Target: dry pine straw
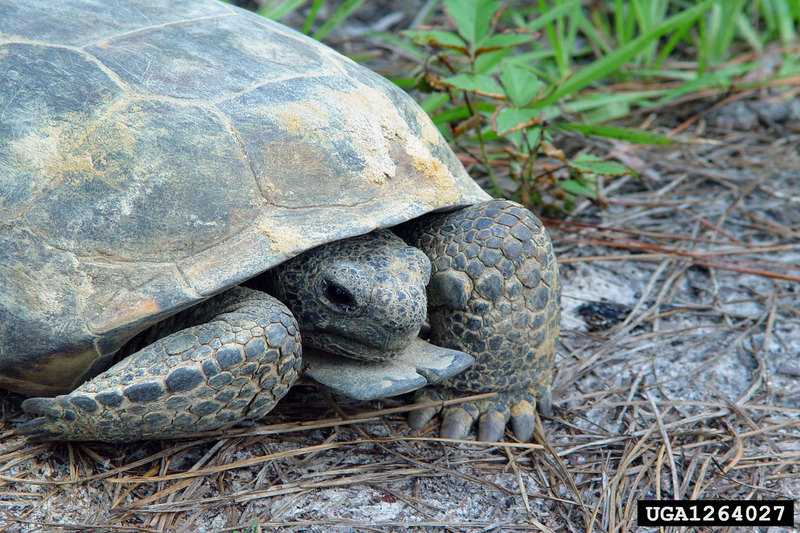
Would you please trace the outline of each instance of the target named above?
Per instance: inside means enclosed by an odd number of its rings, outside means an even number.
[[[565,316],[554,390],[555,416],[539,420],[534,444],[516,443],[510,433],[503,444],[437,439],[438,419],[416,433],[404,424],[408,398],[371,404],[340,404],[306,386],[297,387],[262,426],[198,435],[190,440],[117,446],[97,444],[31,444],[14,435],[13,428],[24,420],[16,397],[2,398],[4,434],[0,435],[0,531],[388,531],[409,528],[422,531],[633,531],[637,498],[800,498],[800,394],[798,385],[800,242],[800,167],[798,134],[702,132],[703,121],[693,124],[693,137],[716,137],[661,149],[618,146],[616,157],[639,171],[640,178],[620,178],[606,185],[607,210],[583,203],[571,218],[550,224],[562,265]],[[630,312],[608,330],[589,332],[570,310],[584,299],[622,303]],[[400,510],[383,518],[359,513],[354,502],[366,494],[373,507],[384,505]]]

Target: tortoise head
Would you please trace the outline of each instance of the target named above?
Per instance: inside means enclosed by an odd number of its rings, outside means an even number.
[[[427,316],[426,288],[431,274],[430,261],[422,251],[410,246],[388,230],[377,230],[371,233],[319,246],[274,268],[262,277],[266,290],[285,303],[292,311],[299,323],[304,345],[324,351],[358,359],[376,361],[389,359],[405,349],[417,335]]]

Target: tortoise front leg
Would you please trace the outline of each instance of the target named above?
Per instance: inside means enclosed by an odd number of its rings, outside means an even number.
[[[52,398],[32,398],[24,401],[22,407],[27,413],[40,416],[20,428],[20,432],[38,440],[95,440],[122,442],[153,438],[172,438],[195,432],[222,428],[247,419],[260,419],[284,396],[297,377],[300,366],[300,336],[294,317],[282,303],[265,293],[238,287],[179,314],[157,327],[174,330],[188,323],[197,324],[167,335],[146,346],[68,394]],[[160,336],[158,329],[145,333]]]
[[[500,397],[475,404],[461,404],[444,410],[441,432],[444,438],[462,438],[476,420],[479,424],[479,439],[491,441],[499,440],[510,418],[515,437],[522,441],[530,440],[534,429],[534,410],[538,401],[541,410],[550,411],[552,370],[560,319],[560,288],[557,266],[550,240],[540,221],[523,206],[509,201],[495,200],[448,213],[430,215],[406,224],[399,231],[413,245],[423,250],[431,260],[433,271],[428,290],[431,343],[464,351],[476,357],[474,366],[440,387],[424,390],[418,394],[418,402],[470,393],[499,391]],[[421,428],[439,409],[429,408],[413,412],[408,420],[412,427]]]

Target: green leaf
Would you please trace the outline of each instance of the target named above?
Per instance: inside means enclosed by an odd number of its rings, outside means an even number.
[[[621,176],[628,173],[629,169],[617,162],[604,160],[596,156],[589,154],[581,154],[576,157],[568,161],[568,165],[572,168],[582,173],[590,173],[611,176]]]
[[[572,180],[570,179],[560,183],[560,187],[565,191],[569,193],[582,195],[593,198],[597,197],[596,191],[579,182],[578,180]]]
[[[445,0],[445,9],[455,23],[459,33],[469,44],[474,45],[479,41],[483,39],[488,32],[490,23],[496,13],[502,6],[501,2],[494,0]]]
[[[594,135],[628,141],[634,143],[640,144],[661,145],[671,144],[673,141],[665,135],[637,129],[609,126],[597,125],[572,124],[563,124],[554,127],[570,130],[574,130],[589,135]]]
[[[476,56],[474,63],[474,72],[479,73],[493,73],[497,71],[496,67],[498,63],[511,53],[515,49],[511,48],[501,48],[496,50],[482,52]]]
[[[535,74],[526,68],[510,62],[502,62],[500,81],[505,89],[507,95],[515,106],[519,108],[527,106],[539,93],[544,88],[544,83],[539,80]]]
[[[536,109],[522,109],[511,107],[503,107],[496,110],[492,118],[493,125],[493,129],[497,135],[502,136],[515,131],[526,128],[535,124],[541,120],[541,111]]]
[[[401,88],[407,89],[411,89],[415,87],[417,83],[417,78],[397,77],[387,77],[390,81],[396,85]]]
[[[525,31],[524,33],[515,33],[507,32],[492,35],[481,41],[475,51],[475,55],[479,55],[486,52],[515,47],[521,44],[532,41],[537,34]]]
[[[493,98],[501,99],[505,99],[503,88],[490,76],[479,74],[457,74],[459,75],[451,76],[438,81],[444,85],[467,91],[474,92],[481,95]]]
[[[410,30],[402,32],[419,45],[429,44],[441,48],[445,48],[457,50],[466,54],[468,50],[465,42],[457,35],[453,33],[441,30],[425,29],[421,30]]]
[[[529,146],[533,147],[537,147],[544,139],[544,127],[534,127],[526,130],[527,142]]]

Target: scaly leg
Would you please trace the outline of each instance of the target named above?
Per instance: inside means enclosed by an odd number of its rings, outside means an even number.
[[[174,438],[189,433],[226,427],[244,420],[262,418],[288,390],[296,379],[300,366],[300,337],[295,319],[284,305],[273,297],[255,290],[237,287],[177,315],[160,326],[178,330],[146,346],[68,394],[52,398],[32,398],[24,401],[22,407],[28,413],[41,416],[19,429],[37,440],[95,440],[122,442],[153,438]],[[178,328],[191,323],[196,324],[182,329]]]
[[[538,402],[541,410],[548,412],[551,407],[551,379],[560,319],[560,288],[557,266],[550,240],[540,221],[523,206],[509,201],[495,200],[448,213],[433,214],[405,224],[398,231],[409,243],[422,249],[431,260],[433,271],[428,290],[431,343],[464,351],[476,357],[473,367],[439,387],[427,389],[418,394],[418,401],[455,397],[465,393],[500,392],[500,397],[475,404],[462,404],[444,409],[441,434],[449,438],[462,438],[477,420],[480,440],[496,441],[500,439],[510,419],[515,436],[522,441],[529,441],[534,429],[534,410]],[[420,428],[437,413],[438,409],[429,408],[413,412],[408,420],[412,427]]]

